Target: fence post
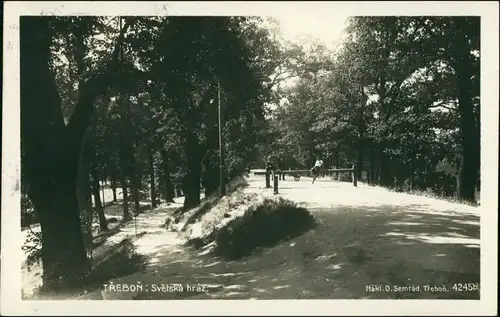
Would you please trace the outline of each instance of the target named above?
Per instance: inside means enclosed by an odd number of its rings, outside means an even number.
[[[274,175],[274,194],[278,194],[278,176],[276,175]]]
[[[270,184],[270,171],[266,169],[265,179],[266,187],[266,188],[270,188],[271,187]]]
[[[352,165],[352,178],[353,186],[356,187],[357,187],[357,178],[356,165]]]

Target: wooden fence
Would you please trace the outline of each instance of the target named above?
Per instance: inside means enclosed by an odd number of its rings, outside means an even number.
[[[278,194],[279,180],[285,180],[285,175],[289,175],[293,176],[296,181],[300,180],[301,174],[311,174],[310,170],[274,170],[270,171],[255,171],[253,175],[265,175],[265,180],[266,188],[271,188],[270,180],[273,179],[273,186],[274,194]],[[325,169],[324,172],[332,173],[347,172],[351,173],[353,187],[357,187],[357,180],[356,165],[352,165],[352,168],[329,169]]]

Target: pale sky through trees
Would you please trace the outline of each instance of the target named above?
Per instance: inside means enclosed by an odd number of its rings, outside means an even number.
[[[342,41],[347,22],[349,15],[337,12],[326,12],[321,8],[315,7],[305,11],[290,8],[280,13],[274,13],[268,17],[278,21],[280,35],[286,40],[302,44],[309,44],[316,40],[330,49],[334,50]],[[290,78],[279,85],[282,86],[293,86],[296,82],[296,78]],[[274,109],[276,105],[268,104],[270,109]]]
[[[333,49],[336,45],[340,43],[347,23],[348,15],[331,12],[325,12],[321,10],[311,8],[310,10],[303,12],[305,11],[286,10],[282,14],[274,15],[272,17],[279,22],[281,33],[286,40],[295,41],[301,38],[316,38],[326,46]]]

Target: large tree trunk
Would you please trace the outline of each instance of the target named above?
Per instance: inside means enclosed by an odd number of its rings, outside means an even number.
[[[59,172],[38,181],[32,181],[30,188],[30,198],[37,212],[41,227],[43,252],[42,256],[44,288],[55,289],[62,285],[78,281],[88,272],[89,264],[85,248],[81,225],[79,204],[76,194],[76,177],[63,177],[64,174],[77,176],[75,172],[71,172],[72,168],[68,165],[56,168]],[[40,165],[40,167],[48,167]]]
[[[41,225],[43,278],[45,288],[52,288],[79,280],[88,271],[89,265],[85,250],[81,227],[80,213],[77,195],[77,180],[79,160],[84,131],[88,122],[87,114],[92,112],[92,102],[81,97],[75,108],[75,113],[66,127],[61,110],[61,101],[56,88],[53,74],[49,71],[50,55],[50,47],[52,40],[51,28],[46,17],[21,17],[20,47],[21,51],[21,143],[24,152],[22,165],[28,188],[28,195],[33,203]]]
[[[461,32],[457,37],[459,42],[464,44],[456,47],[456,60],[454,64],[457,79],[458,99],[459,124],[460,132],[461,158],[458,179],[458,196],[463,199],[469,201],[475,201],[475,192],[479,170],[480,139],[479,130],[476,126],[476,121],[474,107],[472,100],[471,91],[472,82],[471,78],[473,74],[470,50],[464,34],[466,26],[461,26]]]
[[[31,181],[30,197],[38,214],[42,230],[42,237],[44,281],[44,287],[55,288],[62,283],[78,280],[87,271],[88,266],[80,218],[80,210],[76,193],[76,165],[72,159],[66,157],[60,152],[52,151],[51,158],[42,158],[34,164],[40,171],[38,176]],[[57,153],[62,154],[59,158]]]
[[[384,20],[385,28],[382,36],[384,37],[385,45],[380,51],[381,57],[381,67],[379,73],[378,91],[380,107],[380,118],[386,124],[392,116],[392,101],[387,99],[388,95],[387,86],[389,66],[389,58],[391,50],[391,46],[393,43],[393,37],[395,30],[392,26],[394,19],[393,17],[386,17]],[[378,152],[378,174],[379,184],[383,186],[390,187],[393,185],[393,177],[391,165],[391,159],[388,154],[384,153],[384,149],[390,146],[390,142],[386,138],[388,133],[384,130],[381,144],[382,146]]]
[[[79,81],[79,96],[69,122],[65,124],[61,109],[61,99],[58,94],[54,74],[50,72],[52,38],[54,29],[50,24],[51,18],[43,16],[23,16],[20,21],[21,77],[21,142],[23,157],[23,168],[29,196],[38,214],[42,233],[42,256],[44,287],[53,288],[79,280],[88,273],[89,263],[86,255],[81,225],[79,203],[77,191],[78,168],[84,134],[87,128],[96,98],[106,91],[109,81],[106,73],[94,74],[86,81]],[[75,51],[78,68],[81,72],[85,51],[83,37],[78,37]],[[127,29],[128,25],[119,36],[119,43],[123,40],[124,33]]]
[[[107,221],[104,213],[104,209],[100,198],[100,186],[98,181],[98,177],[94,171],[92,174],[92,191],[94,199],[95,209],[99,219],[99,223],[101,232],[105,232],[109,230],[108,227]]]
[[[184,199],[183,209],[188,210],[195,207],[199,205],[201,201],[200,196],[201,192],[200,191],[201,165],[201,163],[199,159],[194,158],[188,161],[188,172],[184,181],[183,188],[185,200]]]
[[[200,197],[201,163],[201,154],[199,148],[199,143],[196,135],[188,131],[186,141],[187,169],[187,173],[183,182],[184,196],[185,198],[183,206],[183,210],[188,210],[195,207],[199,205],[201,201]]]
[[[154,162],[153,157],[153,152],[151,148],[149,148],[148,151],[149,170],[150,186],[150,192],[151,198],[152,208],[156,208],[157,206],[155,178]]]
[[[174,202],[174,198],[175,196],[173,184],[172,185],[169,167],[169,159],[168,154],[166,149],[161,149],[160,153],[162,158],[162,165],[163,175],[161,175],[165,178],[163,179],[164,185],[163,191],[166,202]]]

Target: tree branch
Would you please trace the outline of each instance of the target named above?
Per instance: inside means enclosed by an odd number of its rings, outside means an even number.
[[[289,76],[281,77],[280,79],[280,76],[284,75],[288,72],[286,69],[282,69],[281,71],[277,73],[271,81],[271,83],[266,88],[270,90],[278,84],[294,76],[291,74]]]
[[[112,75],[116,72],[119,62],[118,58],[119,56],[120,48],[123,42],[124,36],[128,29],[136,20],[136,18],[132,18],[129,22],[124,25],[119,35],[112,54],[112,59],[110,64],[106,70],[102,73],[93,74],[79,89],[79,99],[75,107],[74,113],[72,115],[66,128],[67,146],[73,146],[80,147],[85,131],[87,127],[94,108],[94,102],[97,97],[101,95],[107,90],[111,83]]]
[[[455,111],[456,109],[457,108],[446,106],[449,104],[457,105],[456,104],[456,102],[451,101],[443,101],[437,104],[433,105],[432,105],[428,107],[429,109],[441,107],[442,108],[447,109],[451,111]]]

